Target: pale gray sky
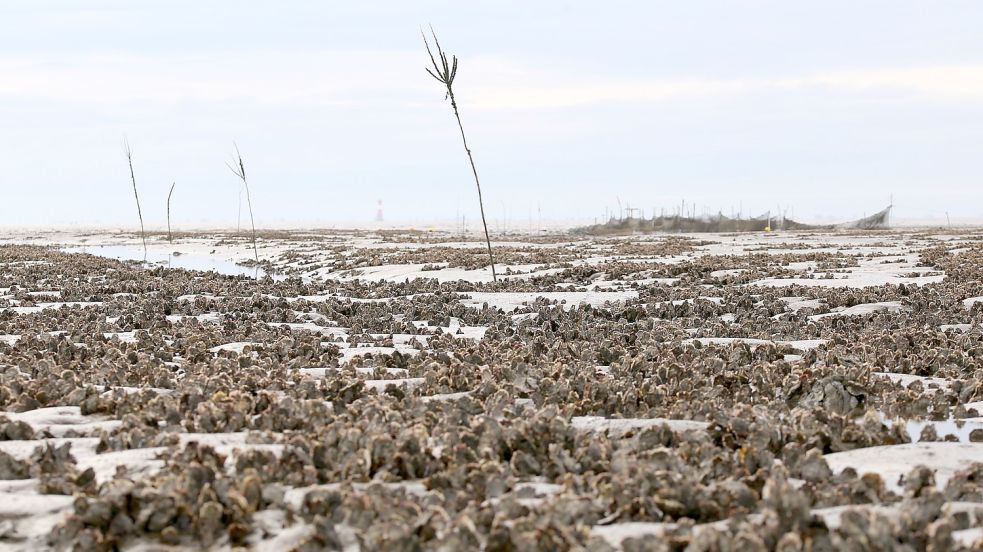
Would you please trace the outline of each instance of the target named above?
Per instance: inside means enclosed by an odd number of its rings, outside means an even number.
[[[235,224],[237,182],[225,166],[236,140],[247,162],[259,223],[337,225],[372,220],[380,197],[389,220],[411,223],[454,218],[459,211],[478,221],[474,188],[450,107],[424,69],[427,60],[419,34],[420,25],[433,24],[446,48],[461,58],[456,90],[485,190],[489,217],[523,225],[530,218],[590,219],[623,202],[646,208],[673,207],[683,199],[727,212],[742,205],[746,213],[790,205],[798,218],[860,216],[883,207],[892,193],[901,218],[983,217],[983,3],[951,1],[423,2],[68,1],[3,0],[0,11],[0,224],[136,224],[121,142],[125,134],[134,149],[136,172],[148,224],[163,225],[167,190],[175,180],[174,217],[181,224]]]

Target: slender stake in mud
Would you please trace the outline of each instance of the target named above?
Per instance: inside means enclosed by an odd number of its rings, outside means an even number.
[[[256,239],[256,234],[251,198],[243,162],[242,158],[237,146],[234,144],[236,151],[236,155],[235,164],[226,164],[237,177],[241,179],[245,188],[246,192],[252,230],[252,240],[254,248],[254,254],[256,262],[259,263],[258,255],[258,251]]]
[[[458,65],[458,59],[452,55],[452,60],[449,64],[447,56],[443,51],[432,28],[431,32],[441,61],[439,65],[433,55],[426,37],[421,31],[429,55],[434,69],[426,68],[427,72],[446,87],[446,94],[445,98],[450,100],[459,128],[464,146],[471,166],[477,189],[480,209],[491,267],[493,281],[497,281],[494,259],[491,246],[483,204],[482,194],[478,175],[470,148],[468,146],[452,87]]]
[[[168,239],[169,243],[172,243],[172,237],[170,217],[171,208],[170,210],[171,201],[171,197],[176,183],[172,183],[167,199],[167,213],[168,235]]]
[[[141,228],[141,235],[144,252],[144,262],[146,262],[147,254],[147,247],[144,227],[144,223],[136,184],[132,160],[132,151],[127,140],[124,139],[124,149],[127,159],[131,176],[131,180],[136,201]]]

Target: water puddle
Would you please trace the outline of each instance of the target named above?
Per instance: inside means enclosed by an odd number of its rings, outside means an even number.
[[[952,418],[945,420],[907,420],[899,418],[895,419],[890,418],[883,413],[879,412],[882,421],[885,425],[892,426],[903,423],[912,443],[916,443],[920,441],[922,430],[928,426],[934,426],[939,440],[943,440],[947,435],[951,435],[958,439],[958,442],[966,443],[971,442],[970,433],[974,430],[983,428],[983,419],[979,418],[960,419]]]
[[[976,420],[966,420],[951,419],[943,421],[906,421],[906,428],[913,442],[918,442],[922,431],[927,425],[934,425],[939,439],[943,439],[946,435],[954,435],[961,443],[971,442],[970,433],[974,430],[979,429],[983,429],[983,422]]]
[[[266,276],[267,272],[258,267],[243,266],[231,260],[209,255],[183,254],[175,255],[171,253],[147,249],[145,267],[161,266],[172,268],[202,271],[210,271],[225,275],[236,276],[245,276],[258,279]],[[144,261],[144,251],[142,247],[114,245],[86,245],[60,248],[65,253],[86,253],[112,259],[124,261]],[[269,274],[273,279],[278,281],[287,279],[287,275]]]

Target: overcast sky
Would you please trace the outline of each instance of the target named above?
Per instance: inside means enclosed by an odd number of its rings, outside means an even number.
[[[983,3],[974,1],[672,2],[423,2],[70,1],[4,0],[0,3],[0,224],[137,224],[122,142],[125,135],[130,143],[147,224],[164,225],[166,194],[174,181],[173,219],[180,224],[236,224],[238,187],[226,165],[236,140],[244,156],[259,224],[336,226],[372,220],[380,198],[388,221],[420,224],[461,214],[478,221],[474,185],[453,116],[440,86],[427,75],[419,26],[432,23],[446,49],[461,58],[455,90],[484,187],[489,222],[523,226],[531,219],[591,219],[622,203],[645,208],[671,208],[684,200],[725,212],[793,208],[796,218],[857,217],[879,210],[893,194],[899,218],[983,217]]]

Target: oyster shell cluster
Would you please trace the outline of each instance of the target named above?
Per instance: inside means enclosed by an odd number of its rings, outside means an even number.
[[[983,548],[983,237],[971,232],[956,236],[923,231],[905,233],[634,237],[591,240],[562,235],[524,236],[496,245],[509,277],[492,284],[478,276],[488,269],[479,244],[433,233],[264,234],[264,268],[290,277],[257,279],[141,265],[34,245],[0,244],[0,495],[0,549],[111,550],[141,545],[299,550],[970,550]],[[402,280],[364,277],[380,266],[420,265],[425,276]],[[174,248],[216,239],[182,234]]]

